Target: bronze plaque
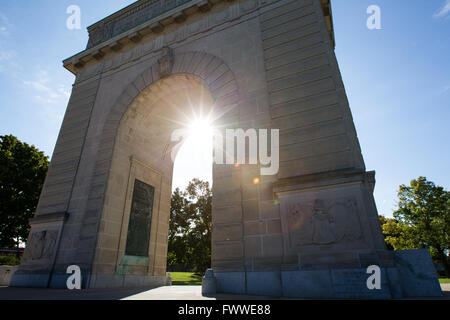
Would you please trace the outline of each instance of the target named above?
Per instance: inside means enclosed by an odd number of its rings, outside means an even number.
[[[129,223],[127,236],[126,249],[125,254],[133,256],[148,256],[149,245],[151,226],[151,221],[153,208],[155,188],[138,180],[135,180]]]

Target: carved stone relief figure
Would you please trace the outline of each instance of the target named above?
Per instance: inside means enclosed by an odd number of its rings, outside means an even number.
[[[288,204],[287,211],[287,225],[289,232],[289,237],[291,246],[300,246],[310,244],[312,244],[312,228],[309,210],[304,204],[298,203]]]
[[[57,231],[47,231],[46,234],[43,252],[42,257],[44,259],[49,258],[52,256],[54,247],[56,243],[57,239]]]
[[[37,260],[46,259],[51,257],[53,253],[53,250],[57,240],[57,236],[58,232],[55,230],[53,231],[44,231],[36,232],[32,234],[29,241],[31,248],[31,260]]]
[[[350,242],[358,240],[362,238],[362,234],[358,214],[357,202],[354,198],[328,201],[317,199],[313,201],[291,202],[286,205],[286,211],[282,214],[282,218],[285,219],[288,233],[290,247],[298,247],[308,245],[324,245],[336,243]]]
[[[42,255],[45,235],[45,231],[41,232],[36,232],[32,234],[30,238],[31,252],[31,259],[34,260],[39,260]]]
[[[330,211],[334,216],[336,221],[337,231],[337,241],[352,241],[360,239],[362,235],[358,213],[357,204],[355,199],[346,199],[341,201],[336,202],[330,207]]]
[[[336,242],[335,226],[333,214],[330,214],[328,210],[325,206],[323,201],[317,199],[314,204],[313,212],[312,216],[314,232],[313,230],[313,244],[328,244]]]

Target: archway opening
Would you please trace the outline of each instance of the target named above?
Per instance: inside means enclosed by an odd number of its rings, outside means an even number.
[[[128,108],[120,123],[114,148],[105,201],[103,216],[103,226],[99,232],[99,243],[94,264],[94,273],[111,273],[124,276],[165,277],[166,273],[172,190],[178,184],[182,187],[187,185],[187,181],[194,177],[210,182],[212,178],[212,135],[214,123],[220,116],[216,112],[213,99],[209,90],[200,79],[187,75],[172,75],[153,84],[142,92]],[[175,163],[179,163],[177,172],[174,172]],[[174,185],[174,174],[179,179]]]
[[[213,116],[203,104],[192,108],[194,110],[183,130],[183,140],[178,149],[174,164],[172,188],[171,209],[169,223],[167,270],[170,274],[172,281],[172,285],[200,285],[204,271],[211,266],[212,196],[212,159],[214,123]]]
[[[212,185],[212,169],[213,131],[214,131],[213,120],[210,114],[204,114],[200,113],[193,116],[187,124],[187,133],[186,138],[180,147],[174,163],[174,168],[172,188],[173,192],[177,188],[184,190],[190,181],[195,178],[208,182]]]

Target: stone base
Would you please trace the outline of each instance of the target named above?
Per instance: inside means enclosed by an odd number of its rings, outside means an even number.
[[[212,269],[208,269],[205,275],[202,280],[202,295],[205,296],[211,296],[217,293],[216,278],[214,277],[214,273]]]
[[[44,288],[48,287],[49,277],[49,273],[28,272],[24,272],[19,269],[19,270],[12,275],[9,286],[12,287],[17,287],[38,288]]]
[[[130,275],[108,275],[94,274],[89,277],[82,275],[82,289],[118,288],[133,287],[156,287],[165,286],[168,284],[168,280],[167,276]],[[10,284],[11,287],[29,287],[44,288],[67,289],[66,281],[70,275],[64,274],[53,274],[49,285],[49,274],[25,272],[17,272],[12,276]]]
[[[17,269],[17,267],[9,266],[0,266],[0,286],[9,286],[11,278],[14,273]]]
[[[429,252],[425,249],[395,252],[395,267],[381,268],[381,289],[368,290],[367,285],[367,280],[370,276],[365,268],[282,271],[248,272],[214,272],[218,293],[242,294],[281,297],[309,298],[316,299],[395,299],[417,297],[440,297],[442,293]]]
[[[88,288],[110,288],[133,287],[159,287],[168,285],[169,281],[167,276],[157,276],[135,275],[91,275],[90,283]]]
[[[395,262],[396,266],[399,271],[398,277],[407,298],[408,297],[437,297],[442,296],[441,286],[437,277],[436,271],[429,252],[428,249],[417,250],[395,251]]]

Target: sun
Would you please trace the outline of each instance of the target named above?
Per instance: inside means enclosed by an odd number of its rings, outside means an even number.
[[[207,117],[200,117],[193,119],[190,123],[188,127],[189,129],[189,138],[197,139],[202,141],[208,139],[213,136],[212,135],[213,131],[212,121]]]
[[[197,117],[192,119],[185,124],[187,131],[184,142],[179,150],[175,160],[173,179],[173,187],[186,187],[188,182],[194,178],[198,178],[204,181],[208,181],[212,184],[213,144],[213,124],[209,117]]]

